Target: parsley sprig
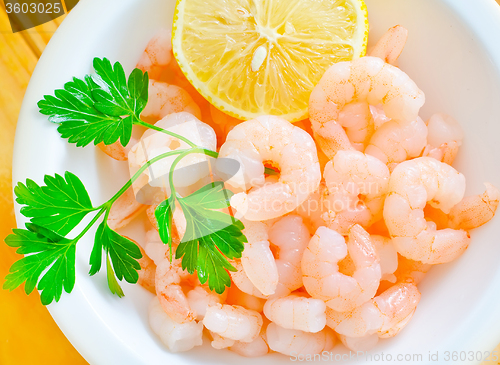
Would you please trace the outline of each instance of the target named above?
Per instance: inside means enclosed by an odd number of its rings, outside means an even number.
[[[112,205],[153,163],[168,157],[177,156],[170,169],[169,181],[171,196],[158,206],[155,212],[162,241],[169,246],[172,254],[172,220],[177,200],[186,218],[187,230],[175,252],[176,258],[182,258],[182,267],[192,273],[196,271],[201,283],[208,283],[210,288],[221,294],[230,283],[229,271],[236,269],[227,260],[240,257],[246,239],[242,232],[244,224],[222,210],[229,208],[229,201],[232,193],[223,187],[223,182],[214,182],[186,197],[179,196],[173,183],[174,170],[181,160],[192,153],[201,153],[217,159],[218,153],[197,146],[185,137],[141,121],[140,115],[148,102],[149,75],[138,69],[133,70],[127,79],[123,68],[118,62],[113,65],[108,59],[94,58],[95,75],[86,75],[83,79],[74,78],[52,95],[47,95],[38,104],[41,113],[48,116],[48,120],[59,125],[57,129],[61,136],[79,147],[101,143],[108,145],[119,141],[123,145],[127,145],[131,138],[133,125],[138,125],[167,134],[185,142],[190,148],[166,152],[146,162],[116,194],[103,204],[94,207],[82,181],[69,171],[62,175],[45,176],[43,185],[39,185],[31,179],[18,183],[14,190],[17,203],[22,205],[21,213],[30,219],[23,229],[15,229],[5,240],[7,245],[18,248],[17,253],[27,255],[13,264],[4,284],[4,289],[13,290],[25,282],[25,292],[29,295],[36,287],[41,293],[41,300],[44,305],[60,300],[63,290],[69,294],[75,286],[75,265],[76,245],[87,232],[101,220],[96,230],[93,249],[89,260],[91,277],[101,270],[104,252],[109,290],[120,297],[124,295],[118,281],[138,282],[139,259],[143,256],[135,243],[110,228],[106,222]],[[94,215],[75,238],[67,237],[77,229],[88,215]]]

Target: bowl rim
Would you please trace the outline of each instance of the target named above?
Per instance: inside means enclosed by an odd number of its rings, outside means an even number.
[[[79,3],[65,19],[47,46],[34,71],[24,98],[19,118],[15,139],[12,180],[13,185],[27,176],[26,167],[21,163],[25,157],[21,146],[35,136],[27,136],[24,127],[32,117],[30,108],[38,101],[40,90],[38,86],[46,81],[46,70],[50,68],[50,60],[58,55],[61,49],[65,49],[76,40],[75,35],[82,33],[80,29],[86,29],[84,37],[98,34],[100,27],[88,27],[88,19],[97,17],[96,22],[116,13],[116,9],[123,11],[142,0],[87,0]],[[71,295],[65,295],[62,300],[47,307],[54,320],[78,352],[91,364],[130,363],[143,363],[140,354],[133,349],[125,346],[108,328],[105,322],[94,309],[81,289],[76,285]],[[500,49],[497,38],[490,36],[494,34],[500,34],[500,7],[495,0],[477,0],[473,2],[466,0],[442,0],[443,4],[450,8],[475,36],[500,76]],[[454,344],[456,348],[471,348],[470,344],[485,343],[492,349],[500,339],[500,326],[492,326],[491,323],[500,324],[500,311],[493,310],[498,297],[493,289],[481,299],[482,309],[492,314],[489,318],[467,324],[467,329],[475,333],[482,333],[480,338],[464,340],[460,343]],[[18,204],[14,202],[17,225],[21,229],[26,219],[20,213]],[[500,288],[500,274],[493,281],[492,287]],[[120,352],[109,351],[110,348],[114,349],[121,348]],[[72,326],[73,321],[78,321],[78,326]]]

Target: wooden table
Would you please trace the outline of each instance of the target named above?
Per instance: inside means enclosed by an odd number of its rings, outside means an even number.
[[[16,225],[13,210],[11,170],[14,135],[18,116],[25,91],[39,57],[52,35],[65,17],[62,17],[33,29],[13,34],[2,2],[0,2],[0,179],[0,205],[1,209],[0,228],[0,236],[2,241]],[[82,365],[87,363],[73,347],[60,330],[45,307],[40,304],[39,294],[35,291],[28,297],[21,288],[11,292],[0,289],[0,365],[6,365],[56,365],[61,364]],[[19,259],[19,255],[15,254],[15,250],[2,243],[0,245],[0,288],[9,269],[13,262]]]
[[[60,17],[54,21],[23,32],[12,34],[3,2],[0,5],[0,181],[0,238],[6,237],[16,225],[13,210],[11,170],[14,135],[22,100],[32,72],[44,48],[64,17]],[[28,296],[20,289],[10,292],[0,289],[0,364],[5,365],[52,365],[65,364],[78,365],[87,363],[72,346],[59,329],[45,307],[40,304],[39,296],[36,291]],[[0,280],[2,284],[10,266],[20,257],[12,249],[0,243]],[[500,344],[495,350],[500,351]]]

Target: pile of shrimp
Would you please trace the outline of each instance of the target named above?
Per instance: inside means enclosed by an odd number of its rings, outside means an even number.
[[[499,202],[500,191],[488,182],[484,194],[465,197],[465,177],[451,165],[462,143],[463,131],[453,118],[444,114],[434,114],[426,122],[418,116],[426,98],[413,80],[395,65],[406,41],[407,29],[397,26],[390,29],[365,57],[330,66],[310,96],[309,119],[292,124],[276,116],[263,116],[247,121],[240,121],[216,109],[199,94],[183,75],[172,55],[169,31],[162,31],[150,41],[137,66],[150,74],[149,103],[141,116],[144,120],[181,135],[195,143],[239,162],[239,171],[226,180],[226,187],[235,193],[231,200],[232,207],[245,226],[244,233],[248,240],[241,258],[230,262],[238,270],[231,273],[232,285],[222,294],[215,293],[182,268],[180,260],[170,258],[168,247],[160,241],[154,210],[170,193],[161,178],[170,168],[173,160],[165,159],[148,170],[114,206],[109,218],[110,227],[121,229],[145,209],[148,227],[145,239],[138,243],[143,252],[139,284],[156,295],[149,308],[149,325],[171,352],[186,351],[202,344],[204,334],[215,349],[226,349],[248,357],[262,356],[272,351],[287,355],[310,355],[332,350],[339,341],[353,351],[372,349],[379,339],[395,336],[410,322],[421,297],[417,286],[433,265],[448,263],[462,255],[470,243],[470,231],[488,222],[494,215]],[[132,174],[151,157],[186,146],[184,142],[158,132],[137,130],[129,145],[100,146],[105,153],[118,160],[127,161]],[[193,154],[175,176],[176,191],[182,195],[195,191],[215,177],[199,166],[208,157]],[[178,245],[186,229],[186,222],[181,210],[176,208],[173,220],[173,247]],[[265,167],[273,167],[279,175],[265,175]]]

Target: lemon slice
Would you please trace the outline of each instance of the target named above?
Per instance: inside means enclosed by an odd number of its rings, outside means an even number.
[[[183,72],[196,89],[217,108],[237,118],[246,120],[268,114],[280,116],[290,121],[296,121],[306,118],[310,93],[328,67],[335,63],[360,57],[365,54],[368,35],[367,8],[362,0],[178,0],[173,22],[173,47],[174,55]]]

